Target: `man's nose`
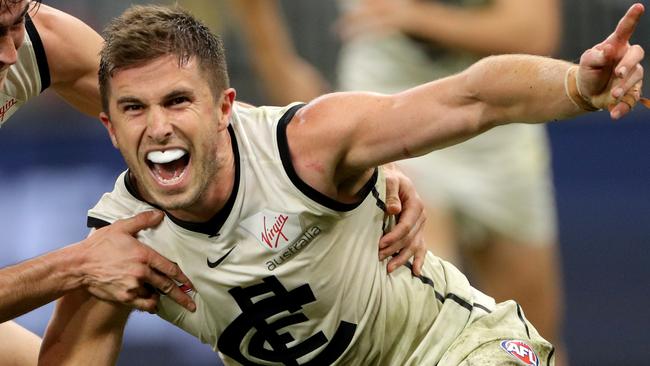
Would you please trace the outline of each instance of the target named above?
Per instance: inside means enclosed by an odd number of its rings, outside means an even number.
[[[152,107],[149,114],[147,122],[147,134],[149,138],[158,143],[163,143],[167,141],[173,134],[173,126],[170,122],[163,110],[159,107]]]
[[[18,56],[17,49],[13,38],[8,35],[0,36],[0,67],[4,67],[13,65],[17,62]]]

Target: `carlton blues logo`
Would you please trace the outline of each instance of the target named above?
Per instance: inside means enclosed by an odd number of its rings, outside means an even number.
[[[275,276],[265,277],[262,283],[244,288],[236,287],[229,291],[243,312],[222,332],[217,344],[220,352],[244,365],[260,365],[243,355],[240,349],[246,349],[250,356],[263,361],[287,365],[330,365],[340,357],[350,344],[356,329],[356,324],[341,321],[332,339],[328,340],[322,331],[309,336],[297,343],[293,335],[284,328],[310,320],[302,312],[303,305],[316,301],[313,293],[307,284],[288,291]],[[298,360],[306,356],[311,360],[302,363]],[[249,339],[248,344],[243,344],[245,338]],[[257,302],[252,301],[259,297]],[[326,346],[318,351],[322,346]]]

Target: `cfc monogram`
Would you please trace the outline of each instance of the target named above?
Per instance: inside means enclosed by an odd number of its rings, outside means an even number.
[[[312,366],[321,365],[329,365],[336,361],[348,347],[356,330],[356,324],[340,321],[336,330],[329,341],[323,332],[318,330],[313,334],[297,334],[289,331],[288,327],[310,321],[302,311],[302,306],[317,301],[309,285],[305,284],[288,291],[275,276],[263,278],[263,282],[247,287],[232,288],[229,292],[243,312],[229,324],[218,339],[218,348],[222,353],[244,365],[261,365],[260,361],[266,363],[277,363],[285,365],[299,365],[298,359],[308,356],[310,360],[299,364]],[[296,328],[304,331],[307,327],[301,326]],[[247,350],[248,356],[244,355],[241,350]],[[316,353],[321,346],[325,347]]]

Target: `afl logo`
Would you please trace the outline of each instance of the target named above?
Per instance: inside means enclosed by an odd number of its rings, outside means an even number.
[[[501,348],[509,354],[515,358],[520,361],[525,365],[530,366],[539,366],[539,359],[535,352],[529,345],[522,341],[516,340],[506,340],[501,342]]]

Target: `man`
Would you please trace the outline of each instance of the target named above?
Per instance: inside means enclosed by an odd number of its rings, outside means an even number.
[[[545,338],[555,345],[558,365],[569,364],[561,340],[563,296],[556,228],[549,150],[544,125],[511,124],[496,128],[465,143],[398,163],[413,180],[425,203],[428,217],[424,230],[426,243],[434,254],[457,265],[471,278],[473,284],[499,301],[513,299],[526,310],[527,317]],[[363,90],[384,93],[393,93],[459,72],[486,55],[505,53],[553,54],[559,43],[561,30],[560,1],[552,0],[338,0],[341,14],[336,23],[342,43],[338,59],[337,90]],[[328,90],[322,76],[300,56],[293,46],[278,1],[240,0],[232,3],[240,21],[240,32],[251,55],[250,60],[270,99],[280,105],[299,100],[310,100]],[[534,266],[520,258],[535,258]]]
[[[223,50],[217,37],[183,10],[152,6],[132,8],[108,25],[100,66],[100,87],[104,111],[100,116],[115,146],[119,148],[129,168],[89,214],[89,225],[96,227],[158,206],[167,212],[164,222],[155,229],[140,232],[140,238],[182,267],[198,290],[191,292],[198,309],[192,314],[162,296],[157,313],[220,351],[226,364],[459,365],[486,364],[553,364],[553,347],[540,337],[513,301],[499,304],[473,288],[453,266],[429,254],[420,276],[413,276],[407,265],[388,275],[385,266],[376,262],[376,240],[391,223],[384,211],[383,172],[375,166],[458,143],[503,122],[520,121],[531,123],[576,116],[590,110],[609,108],[613,119],[625,115],[640,98],[643,49],[627,43],[644,9],[638,4],[632,6],[610,38],[584,53],[579,66],[563,61],[527,55],[496,56],[482,60],[462,73],[389,96],[357,92],[328,94],[304,105],[256,108],[235,103],[235,90],[229,87]],[[43,364],[99,365],[115,363],[130,308],[96,299],[81,290],[63,297],[47,330],[39,361]]]
[[[157,226],[162,218],[161,212],[147,212],[118,222],[75,244],[0,270],[0,337],[4,340],[0,345],[0,358],[7,364],[35,364],[41,342],[38,337],[9,320],[47,303],[74,289],[84,289],[105,300],[120,302],[139,309],[154,312],[158,302],[156,289],[192,312],[195,308],[193,301],[175,285],[174,281],[192,287],[191,283],[175,264],[136,240],[134,236],[138,231]],[[98,116],[101,106],[97,84],[98,56],[103,40],[95,31],[74,17],[36,1],[18,0],[0,0],[0,103],[0,126],[28,100],[50,87],[79,111]],[[414,242],[395,259],[400,263],[412,255],[423,256],[417,237],[418,228],[422,220],[416,194],[403,178],[396,174],[392,183],[400,185],[401,205],[397,196],[397,188],[393,189],[396,201],[392,209],[400,211],[402,203],[405,210],[401,232],[382,239],[394,252],[403,248],[410,240]]]

